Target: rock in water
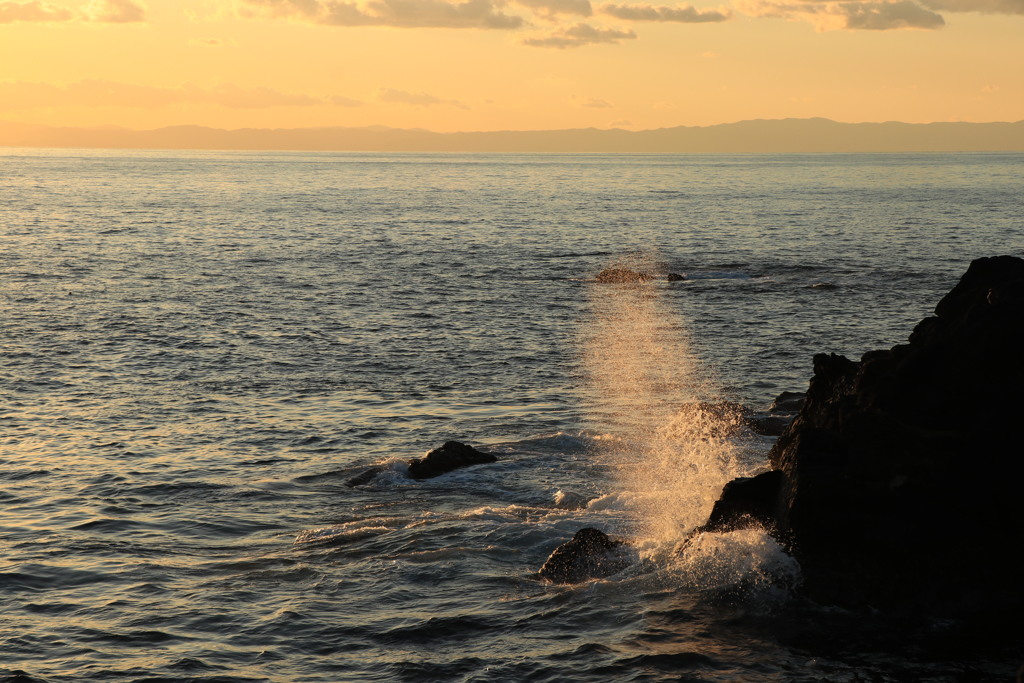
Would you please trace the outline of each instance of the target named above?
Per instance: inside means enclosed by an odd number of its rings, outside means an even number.
[[[479,451],[472,447],[457,441],[447,441],[440,447],[429,451],[425,457],[409,460],[409,476],[414,479],[423,479],[435,477],[453,470],[473,465],[495,462],[497,458],[493,455]]]
[[[783,391],[772,403],[768,410],[772,413],[798,413],[806,398],[806,393],[802,392],[797,392]]]
[[[858,363],[836,355],[817,354],[805,404],[769,454],[772,472],[728,485],[703,531],[724,530],[751,523],[763,525],[791,547],[802,565],[805,592],[818,601],[847,606],[869,606],[930,615],[976,617],[989,623],[1018,617],[1024,603],[1019,541],[1024,537],[1024,450],[1021,429],[1024,406],[1024,259],[1003,256],[975,260],[956,287],[937,304],[936,315],[918,323],[907,344],[865,354]]]
[[[494,462],[498,459],[490,454],[481,452],[461,442],[447,441],[442,446],[428,452],[426,456],[408,461],[408,477],[415,479],[423,479],[435,477],[453,470],[473,465]],[[371,467],[347,481],[346,485],[350,487],[362,486],[372,482],[378,475],[390,469],[382,464]]]
[[[551,554],[538,573],[539,578],[553,583],[564,584],[578,583],[595,578],[603,578],[620,572],[632,563],[632,559],[621,551],[628,549],[624,542],[614,540],[598,529],[588,527],[578,530],[573,538],[560,546]]]
[[[598,282],[607,283],[638,283],[653,280],[654,276],[648,273],[638,272],[624,268],[609,268],[601,271],[596,278]]]

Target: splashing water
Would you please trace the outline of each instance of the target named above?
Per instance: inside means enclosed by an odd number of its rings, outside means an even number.
[[[582,338],[583,358],[588,381],[587,400],[599,429],[612,431],[601,439],[601,453],[613,471],[634,526],[630,531],[639,543],[662,547],[678,542],[688,530],[705,521],[725,482],[747,473],[738,456],[740,448],[733,439],[742,419],[739,407],[722,401],[712,372],[695,356],[680,314],[665,305],[665,282],[653,280],[621,283],[592,283],[589,293],[592,318]],[[641,255],[614,266],[646,273],[658,269]]]

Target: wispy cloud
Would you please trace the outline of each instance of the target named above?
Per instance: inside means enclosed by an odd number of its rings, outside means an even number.
[[[516,4],[526,7],[535,12],[550,16],[565,14],[589,17],[593,14],[593,10],[590,0],[514,0]]]
[[[943,17],[909,0],[902,0],[898,2],[864,2],[842,3],[838,6],[846,16],[846,29],[884,30],[916,28],[917,29],[936,29],[946,25]]]
[[[175,88],[131,84],[100,80],[85,80],[62,86],[27,82],[0,82],[0,110],[24,110],[60,106],[107,107],[139,108],[146,109],[182,104],[219,106],[228,108],[247,109],[278,107],[301,107],[331,105],[342,106],[357,106],[358,101],[338,96],[325,98],[301,94],[289,94],[262,87],[244,87],[228,83],[206,88],[190,84]]]
[[[246,5],[273,17],[293,17],[325,25],[354,27],[361,26],[386,26],[406,28],[451,28],[516,29],[525,24],[521,17],[502,13],[498,8],[506,3],[502,0],[466,0],[462,2],[447,2],[443,0],[372,0],[364,5],[337,0],[242,0]]]
[[[576,48],[596,44],[618,44],[623,40],[636,39],[637,35],[631,30],[627,31],[597,28],[586,23],[579,23],[571,27],[562,29],[549,36],[537,38],[526,38],[521,42],[526,46],[562,49]]]
[[[995,14],[1024,15],[1024,0],[922,0],[923,4],[930,9],[954,12],[975,12],[987,14]]]
[[[0,1],[0,24],[20,22],[51,23],[77,21],[105,23],[130,23],[145,22],[146,13],[143,5],[133,0],[92,0],[79,13],[38,0],[18,1]]]
[[[35,0],[25,2],[0,2],[0,24],[20,22],[61,22],[68,21],[74,18],[74,14],[68,10]]]
[[[528,35],[518,41],[521,45],[562,49],[601,44],[615,44],[638,38],[634,31],[581,22],[577,18],[603,14],[621,21],[640,22],[711,23],[729,20],[732,14],[726,9],[716,8],[699,9],[689,4],[667,5],[611,3],[596,5],[590,0],[240,0],[243,16],[250,18],[284,18],[326,26],[349,27],[447,28],[522,31],[536,28],[538,19],[554,24],[547,35]],[[771,0],[747,0],[751,2],[766,2]]]
[[[145,21],[145,8],[140,4],[131,0],[94,0],[86,7],[85,16],[89,20],[106,23],[132,23]]]
[[[688,4],[676,7],[645,5],[618,5],[608,3],[600,7],[601,12],[623,20],[636,21],[669,22],[692,23],[719,22],[728,20],[731,16],[728,11],[713,9],[700,10]]]
[[[871,30],[875,31],[907,29],[932,30],[942,28],[945,24],[943,17],[912,0],[866,0],[862,2],[836,2],[828,0],[814,1],[741,0],[739,7],[746,14],[763,17],[775,17],[798,21],[806,21],[814,25],[819,31],[840,30]]]
[[[415,93],[389,88],[382,88],[378,93],[378,98],[381,102],[404,104],[422,107],[427,107],[437,105],[445,105],[452,106],[463,109],[470,109],[467,105],[456,100],[447,99],[443,99],[427,93]]]

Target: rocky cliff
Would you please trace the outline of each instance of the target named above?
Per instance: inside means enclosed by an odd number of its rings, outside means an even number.
[[[1024,259],[1002,256],[975,260],[955,288],[938,303],[934,315],[918,323],[906,344],[865,354],[858,363],[836,355],[817,355],[804,406],[770,452],[771,472],[727,484],[708,522],[697,531],[720,531],[759,523],[790,547],[802,565],[806,594],[818,601],[847,606],[872,606],[935,615],[987,615],[1019,613],[1024,604],[1022,553],[1024,529]]]

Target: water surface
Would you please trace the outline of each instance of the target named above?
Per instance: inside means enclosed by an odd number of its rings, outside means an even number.
[[[750,434],[727,440],[695,440],[674,421],[680,404],[697,399],[730,399],[763,410],[780,391],[805,389],[814,352],[861,353],[901,342],[977,256],[1024,253],[1023,155],[607,156],[56,151],[0,150],[0,610],[0,672],[43,681],[189,681],[1006,680],[1021,653],[960,648],[954,625],[932,624],[932,636],[912,639],[901,626],[803,603],[789,591],[799,569],[766,537],[752,533],[714,537],[685,559],[673,553],[674,541],[705,516],[724,480],[763,468],[771,439]],[[553,549],[587,524],[634,540],[643,560],[621,575],[572,587],[543,585],[531,576]],[[497,453],[500,461],[420,482],[404,478],[400,464],[451,438]],[[687,274],[687,281],[627,287],[595,283],[599,270],[616,265]],[[370,465],[389,467],[369,485],[350,489],[344,482]],[[590,501],[584,509],[557,509],[559,490]]]

